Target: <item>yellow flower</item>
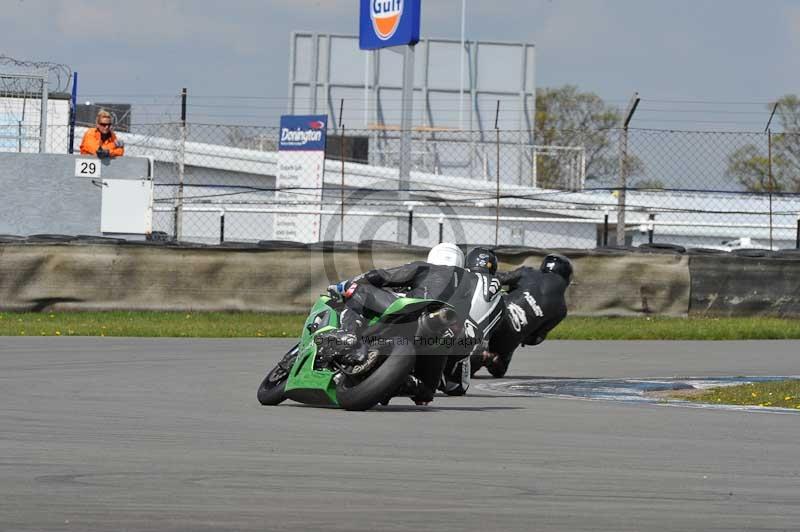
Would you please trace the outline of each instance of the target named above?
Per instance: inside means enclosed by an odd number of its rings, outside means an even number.
[[[793,399],[793,397],[791,396],[788,396],[784,397],[785,402],[786,401],[789,401]]]
[[[757,393],[753,392],[751,392],[751,396],[753,397],[757,397]]]
[[[61,332],[57,330],[58,331],[55,331],[56,336],[60,336],[61,334]]]

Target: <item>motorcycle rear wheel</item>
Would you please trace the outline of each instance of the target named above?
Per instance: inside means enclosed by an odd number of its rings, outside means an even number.
[[[416,355],[414,346],[405,340],[394,344],[385,361],[373,372],[363,380],[355,384],[350,383],[346,378],[337,384],[336,391],[337,401],[342,408],[352,411],[363,411],[371,408],[399,389],[408,375],[414,368]]]

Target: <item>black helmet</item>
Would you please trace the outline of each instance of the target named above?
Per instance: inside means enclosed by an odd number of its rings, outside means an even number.
[[[492,275],[496,273],[498,265],[497,257],[493,251],[487,248],[475,247],[467,255],[465,261],[465,268],[473,272],[479,273],[492,274]]]
[[[568,258],[559,254],[549,254],[544,259],[539,270],[544,273],[554,273],[559,275],[569,284],[570,284],[573,272],[572,264]]]

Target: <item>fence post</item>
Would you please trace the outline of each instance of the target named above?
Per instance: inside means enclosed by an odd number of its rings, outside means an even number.
[[[778,102],[775,103],[765,128],[765,133],[767,134],[768,146],[768,176],[769,198],[769,232],[770,250],[773,251],[773,195],[774,185],[772,167],[772,154],[771,131],[770,125],[778,106]]]
[[[798,214],[797,222],[796,235],[796,249],[800,249],[800,214]]]
[[[500,131],[498,126],[500,103],[499,98],[497,101],[495,121],[496,139],[496,154],[497,158],[496,163],[496,221],[495,242],[495,246],[497,246],[499,241],[499,228],[500,206]]]
[[[413,219],[413,211],[414,207],[413,204],[408,204],[408,225],[407,229],[408,233],[407,243],[410,247],[412,245],[412,241]]]
[[[178,148],[178,175],[179,183],[177,199],[175,210],[175,241],[181,240],[183,233],[183,226],[182,213],[184,189],[185,161],[186,127],[187,88],[183,88],[181,92],[181,109],[180,138]]]
[[[768,129],[767,133],[768,143],[768,176],[769,198],[769,240],[770,250],[773,251],[773,193],[774,185],[772,169],[772,152],[771,133],[771,129]]]
[[[40,121],[39,153],[46,153],[47,149],[48,110],[48,73],[45,69],[42,73],[42,85]]]
[[[442,243],[443,241],[444,220],[444,216],[440,215],[438,222],[439,226],[439,238],[438,243]],[[799,228],[800,226],[800,219],[799,221]]]
[[[609,211],[606,209],[604,212],[604,219],[603,232],[602,243],[603,247],[607,247],[608,245],[609,220]]]
[[[69,130],[68,141],[68,154],[74,154],[74,138],[76,122],[77,108],[77,86],[78,74],[77,72],[73,72],[71,97],[70,104]]]
[[[618,190],[617,225],[617,233],[616,238],[618,246],[625,246],[625,220],[627,177],[627,156],[628,127],[631,120],[640,100],[638,93],[634,93],[627,110],[626,115],[621,132],[620,145],[619,174]]]
[[[344,190],[345,186],[345,168],[344,151],[345,133],[342,116],[343,112],[344,99],[342,98],[340,102],[339,124],[340,126],[340,149],[341,171],[340,200],[340,239],[343,243],[344,239],[345,194]]]
[[[651,213],[648,218],[649,218],[650,222],[648,225],[648,243],[651,244],[653,243],[654,229],[654,224],[652,223],[655,219],[655,214]]]

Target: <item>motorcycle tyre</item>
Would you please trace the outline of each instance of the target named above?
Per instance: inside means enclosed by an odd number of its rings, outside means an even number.
[[[336,391],[337,400],[340,407],[350,411],[364,411],[369,409],[386,399],[388,395],[400,388],[409,373],[413,371],[416,359],[414,346],[407,342],[395,343],[387,359],[374,372],[361,382],[351,387],[344,382],[337,384]]]
[[[274,406],[279,404],[286,399],[285,392],[285,386],[288,379],[288,372],[283,378],[276,382],[271,382],[270,377],[279,367],[276,365],[267,375],[262,381],[257,392],[257,396],[259,403],[265,406]],[[298,349],[295,345],[289,352]]]

